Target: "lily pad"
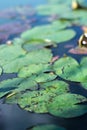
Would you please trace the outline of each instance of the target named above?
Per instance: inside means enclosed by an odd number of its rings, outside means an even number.
[[[43,15],[49,15],[56,14],[60,15],[61,14],[65,12],[63,11],[66,10],[66,12],[70,11],[71,10],[68,5],[67,7],[65,4],[61,4],[57,3],[59,4],[54,4],[50,5],[52,4],[38,6],[36,9],[37,9],[38,13],[38,14]],[[61,10],[62,8],[63,10]]]
[[[18,88],[18,84],[20,84],[21,83],[23,79],[21,78],[15,78],[11,79],[5,80],[1,82],[0,83],[0,97],[8,93],[9,92],[16,90]]]
[[[86,69],[87,71],[86,67],[87,63],[87,57],[83,58],[80,63],[80,65],[74,58],[70,57],[64,57],[62,58],[61,58],[54,63],[54,70],[57,75],[67,80],[81,82],[87,82],[87,74]]]
[[[42,73],[35,78],[35,81],[39,83],[41,82],[45,82],[53,80],[58,76],[56,75],[52,72],[48,73]]]
[[[5,65],[10,62],[14,60],[18,57],[24,56],[26,54],[26,50],[25,52],[21,47],[22,46],[16,45],[17,46],[13,45],[4,45],[6,46],[1,45],[0,48],[0,65]]]
[[[54,98],[52,102],[49,104],[48,105],[48,109],[49,113],[50,113],[55,116],[63,117],[67,118],[76,117],[84,114],[87,113],[87,105],[80,105],[76,104],[84,101],[87,101],[87,99],[84,97],[80,95],[75,94],[71,94],[67,93],[68,94],[63,94],[58,96]]]
[[[40,87],[49,91],[52,93],[54,93],[58,95],[69,92],[69,89],[68,84],[62,81],[56,80],[52,81],[51,81],[41,84],[41,86]]]
[[[31,129],[32,130],[65,130],[65,128],[55,125],[40,125],[38,126],[37,126]]]
[[[48,41],[46,40],[42,41],[44,40],[32,40],[28,42],[27,42],[22,45],[23,49],[27,51],[28,52],[29,52],[41,49],[47,47],[55,46],[56,45],[53,41],[52,43],[49,39]]]
[[[5,73],[9,73],[18,72],[19,70],[20,69],[25,66],[31,64],[32,64],[47,63],[51,61],[52,57],[52,55],[51,50],[45,49],[40,49],[42,50],[37,51],[39,50],[31,52],[26,54],[27,55],[20,56],[15,59],[7,64],[3,66],[3,69]],[[10,59],[10,56],[9,57]]]
[[[23,39],[19,38],[14,38],[12,42],[13,42],[14,45],[20,45],[20,46],[24,43]]]
[[[52,26],[44,25],[46,26],[37,27],[25,32],[21,35],[22,39],[24,39],[26,41],[33,40],[31,39],[35,40],[33,39],[37,40],[35,39],[46,40],[47,39],[53,42],[59,43],[65,41],[67,41],[71,39],[75,36],[75,31],[71,29],[69,29],[58,31],[57,26],[54,26],[54,23]],[[57,24],[56,22],[55,24]]]
[[[36,84],[35,80],[36,79],[32,80],[30,78],[26,78],[28,79],[25,79],[20,83],[15,91],[16,92],[12,97],[8,98],[7,98],[6,102],[9,103],[18,103],[20,106],[21,107],[26,110],[31,111],[38,113],[44,113],[48,112],[47,108],[47,104],[52,101],[52,99],[61,94],[69,92],[68,84],[64,83],[66,82],[58,81],[51,81],[47,83],[39,83],[37,86],[37,82]]]
[[[33,75],[34,74],[39,74],[44,72],[51,71],[52,70],[52,66],[49,64],[32,64],[30,65],[29,65],[25,67],[24,67],[21,69],[20,70],[18,73],[18,77],[28,77]]]

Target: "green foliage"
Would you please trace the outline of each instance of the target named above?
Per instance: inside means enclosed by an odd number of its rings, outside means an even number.
[[[7,102],[12,103],[16,103],[20,104],[21,107],[29,111],[31,111],[39,113],[44,113],[48,112],[47,108],[47,104],[52,101],[52,99],[61,94],[69,92],[68,84],[64,83],[66,82],[56,80],[47,82],[45,83],[41,83],[37,84],[34,80],[32,80],[29,78],[26,79],[19,83],[18,86],[15,91],[16,92],[15,95],[7,99]]]
[[[54,70],[56,74],[63,78],[67,80],[81,82],[87,82],[87,71],[86,67],[87,63],[87,57],[83,58],[80,63],[80,65],[74,58],[70,57],[65,57],[61,58],[54,63]]]
[[[51,114],[56,116],[63,117],[67,118],[74,117],[82,115],[87,112],[87,106],[85,105],[80,105],[76,104],[84,101],[87,101],[87,99],[84,97],[80,95],[72,94],[64,94],[60,95],[54,98],[52,103],[48,104],[48,110]]]
[[[31,64],[32,64],[47,63],[51,61],[52,55],[51,51],[46,49],[43,49],[39,50],[38,52],[38,50],[28,53],[24,55],[20,56],[16,58],[10,62],[8,62],[8,64],[3,65],[3,68],[5,73],[9,73],[18,72],[19,70],[20,69],[25,66]],[[43,55],[44,53],[44,57]],[[10,59],[10,56],[9,57]]]
[[[64,26],[62,22],[55,22],[51,25],[45,25],[33,28],[33,29],[26,31],[24,33],[23,32],[21,36],[24,41],[34,40],[38,40],[39,39],[43,41],[46,40],[44,41],[50,40],[52,42],[58,43],[70,40],[71,39],[75,36],[75,32],[71,29],[61,30],[60,32],[60,29],[67,27],[67,25],[65,22]]]

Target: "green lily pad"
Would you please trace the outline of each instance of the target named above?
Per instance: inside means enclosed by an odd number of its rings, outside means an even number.
[[[13,42],[14,45],[20,45],[20,46],[24,43],[23,39],[19,38],[14,38],[12,42]]]
[[[9,92],[16,90],[18,88],[18,84],[20,84],[22,82],[23,78],[14,78],[12,79],[5,80],[1,82],[0,83],[0,97],[1,97]]]
[[[53,5],[49,4],[47,5],[42,5],[37,7],[36,9],[38,12],[38,14],[43,15],[48,15],[57,14],[59,15],[65,12],[63,11],[66,10],[66,12],[67,12],[71,10],[69,6],[67,6],[64,4],[51,4]]]
[[[53,80],[58,76],[56,75],[52,72],[49,73],[42,73],[38,75],[35,79],[36,82],[40,83],[41,82],[45,82]]]
[[[38,126],[37,126],[31,129],[32,130],[65,130],[65,128],[55,125],[40,125]]]
[[[86,67],[87,63],[87,58],[86,57],[81,60],[80,65],[74,58],[70,57],[65,57],[61,58],[54,63],[54,70],[56,74],[63,78],[67,80],[81,82],[87,82],[87,72],[85,71],[87,71]]]
[[[42,50],[37,51],[39,50],[28,53],[25,55],[18,57],[12,61],[7,64],[3,66],[3,69],[5,73],[9,73],[18,72],[19,70],[20,69],[25,66],[30,65],[28,64],[33,64],[46,63],[50,62],[52,58],[52,55],[51,50],[45,49],[40,49]]]
[[[37,40],[32,40],[28,42],[27,42],[22,45],[23,49],[27,51],[28,52],[29,52],[42,49],[42,48],[49,47],[57,45],[56,44],[52,42],[49,40],[50,41]]]
[[[5,65],[10,62],[14,60],[18,57],[24,56],[26,54],[26,50],[25,52],[21,47],[22,46],[16,45],[15,45],[11,44],[13,45],[8,45],[2,46],[1,44],[0,49],[0,65]]]
[[[63,117],[67,118],[76,117],[84,114],[87,113],[87,105],[78,105],[76,104],[84,101],[87,101],[87,99],[84,97],[80,95],[75,94],[71,94],[67,93],[68,94],[63,94],[58,96],[54,98],[52,102],[49,104],[48,105],[48,109],[49,113],[50,113],[55,116]]]
[[[71,39],[75,36],[75,31],[71,30],[73,29],[68,29],[59,31],[61,27],[62,28],[63,28],[67,25],[65,24],[64,26],[64,22],[62,22],[56,21],[55,23],[54,21],[52,25],[45,25],[37,27],[34,28],[23,33],[22,34],[21,36],[23,40],[24,39],[26,41],[33,40],[31,39],[35,40],[33,39],[38,40],[39,39],[40,40],[44,40],[42,41],[46,40],[49,40],[53,42],[59,43],[65,41],[67,41]]]
[[[55,80],[57,81],[51,81],[47,83],[41,83],[37,84],[35,81],[35,79],[33,80],[30,79],[32,78],[25,78],[27,79],[23,79],[23,81],[19,84],[18,84],[16,89],[15,92],[16,92],[12,97],[8,98],[7,98],[6,102],[9,103],[18,103],[20,106],[21,107],[26,110],[31,111],[33,111],[37,113],[44,113],[48,112],[47,108],[47,104],[52,101],[52,99],[61,94],[69,92],[68,84],[64,83],[66,82],[59,81]],[[38,88],[39,86],[39,90]]]
[[[51,92],[52,93],[54,93],[58,95],[69,92],[69,89],[68,84],[62,81],[56,80],[52,81],[51,81],[41,84],[41,88],[45,89]]]
[[[52,70],[52,66],[49,64],[32,64],[27,66],[26,66],[21,69],[20,70],[18,73],[18,77],[29,77],[33,75],[34,74],[39,74],[47,71],[51,71]]]

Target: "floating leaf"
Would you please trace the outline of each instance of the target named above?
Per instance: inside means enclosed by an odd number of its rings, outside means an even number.
[[[87,74],[86,69],[87,71],[86,67],[87,63],[87,57],[86,57],[82,59],[80,65],[74,58],[70,57],[64,57],[62,58],[61,58],[54,63],[54,69],[57,75],[58,75],[63,78],[67,80],[81,82],[87,82]]]
[[[20,46],[24,43],[23,39],[19,38],[14,38],[13,40],[13,44],[16,45],[20,45]]]
[[[42,15],[49,15],[56,14],[60,15],[61,14],[65,12],[63,11],[66,10],[66,12],[70,11],[71,10],[68,5],[67,7],[65,4],[53,4],[51,5],[43,5],[39,6],[36,8],[39,14]],[[61,10],[62,8],[63,10]]]
[[[45,82],[53,80],[58,76],[56,75],[52,72],[49,73],[43,73],[37,76],[35,80],[35,81],[39,83],[40,82]]]
[[[69,91],[68,84],[64,83],[66,82],[59,81],[55,80],[57,81],[51,81],[47,83],[39,83],[39,86],[36,84],[35,79],[35,77],[33,81],[31,78],[27,78],[23,80],[18,86],[16,90],[17,93],[11,97],[7,99],[7,103],[18,103],[22,108],[27,110],[29,111],[33,111],[39,113],[44,113],[48,112],[47,109],[47,104],[52,101],[53,98],[61,94],[66,93]],[[39,89],[37,88],[39,87]]]
[[[22,46],[16,45],[16,46],[12,44],[10,45],[3,45],[5,46],[1,45],[0,48],[0,65],[5,65],[10,62],[14,60],[18,57],[24,56],[25,52],[26,53],[21,47]]]
[[[58,95],[61,94],[69,92],[69,89],[68,84],[62,81],[56,80],[52,81],[51,81],[41,84],[41,88],[43,88],[51,92],[52,93],[54,93]]]
[[[68,94],[63,94],[58,96],[54,98],[52,102],[49,104],[48,105],[48,110],[51,114],[56,116],[68,118],[75,117],[82,115],[86,113],[87,113],[87,105],[78,105],[76,104],[84,101],[87,101],[87,99],[84,97],[80,95],[74,94],[70,94],[66,93]]]
[[[52,70],[51,67],[53,67],[49,64],[33,64],[29,65],[25,67],[24,67],[21,69],[20,70],[18,73],[18,76],[21,77],[28,77],[34,75],[32,74],[36,74],[36,75],[47,71],[51,71]]]
[[[65,128],[55,125],[39,125],[41,126],[37,126],[31,129],[32,130],[65,130]]]
[[[18,72],[19,70],[20,69],[25,66],[31,64],[32,64],[47,63],[51,61],[52,55],[51,51],[47,49],[40,49],[42,50],[37,51],[39,50],[28,53],[25,55],[20,56],[15,59],[9,63],[3,66],[4,72],[7,73]],[[10,56],[9,57],[10,59]]]
[[[28,42],[27,42],[22,45],[23,49],[29,52],[42,49],[42,48],[46,47],[50,47],[56,44],[54,43],[49,40],[48,41],[46,40],[32,40]]]
[[[71,29],[69,29],[58,31],[60,28],[58,30],[58,28],[60,25],[58,27],[58,23],[56,22],[55,22],[51,25],[43,25],[45,26],[36,27],[21,34],[23,35],[21,35],[22,39],[25,39],[23,40],[27,41],[34,39],[38,39],[45,40],[47,39],[53,42],[59,43],[65,41],[67,41],[71,39],[75,36],[75,31],[74,31]]]
[[[9,92],[16,90],[18,86],[18,84],[20,84],[23,79],[21,78],[14,78],[12,79],[5,80],[1,82],[0,83],[0,97],[4,95]]]

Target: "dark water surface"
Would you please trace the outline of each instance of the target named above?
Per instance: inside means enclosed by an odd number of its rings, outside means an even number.
[[[28,130],[34,126],[41,124],[57,124],[66,128],[68,129],[66,130],[87,130],[87,114],[84,115],[79,117],[73,118],[69,118],[67,119],[55,117],[51,115],[47,114],[39,114],[31,113],[21,109],[17,104],[9,105],[11,104],[5,104],[5,97],[3,97],[0,101],[0,130]],[[76,31],[77,34],[75,38],[67,42],[65,42],[61,44],[59,44],[57,48],[52,48],[53,55],[55,56],[57,55],[62,56],[65,54],[69,55],[73,57],[79,61],[81,60],[81,58],[85,55],[79,55],[71,54],[68,52],[69,48],[65,48],[65,45],[71,44],[72,45],[77,46],[77,41],[81,34],[82,34],[82,29],[81,31],[80,27],[73,26],[72,28]],[[3,0],[1,1],[0,2],[0,9],[4,9],[9,7],[13,7],[19,5],[23,5],[30,4],[33,6],[35,6],[39,4],[45,4],[45,0],[20,0],[16,1],[8,0]],[[70,89],[72,93],[80,94],[86,97],[87,97],[87,91],[83,88],[81,87],[80,83],[70,82],[68,82],[70,86]],[[13,78],[17,76],[17,74],[4,74],[0,77],[0,81],[4,80],[5,79]],[[34,26],[36,25],[47,24],[47,22],[42,20],[44,18],[41,16],[36,16],[38,17],[38,21],[37,22]]]

